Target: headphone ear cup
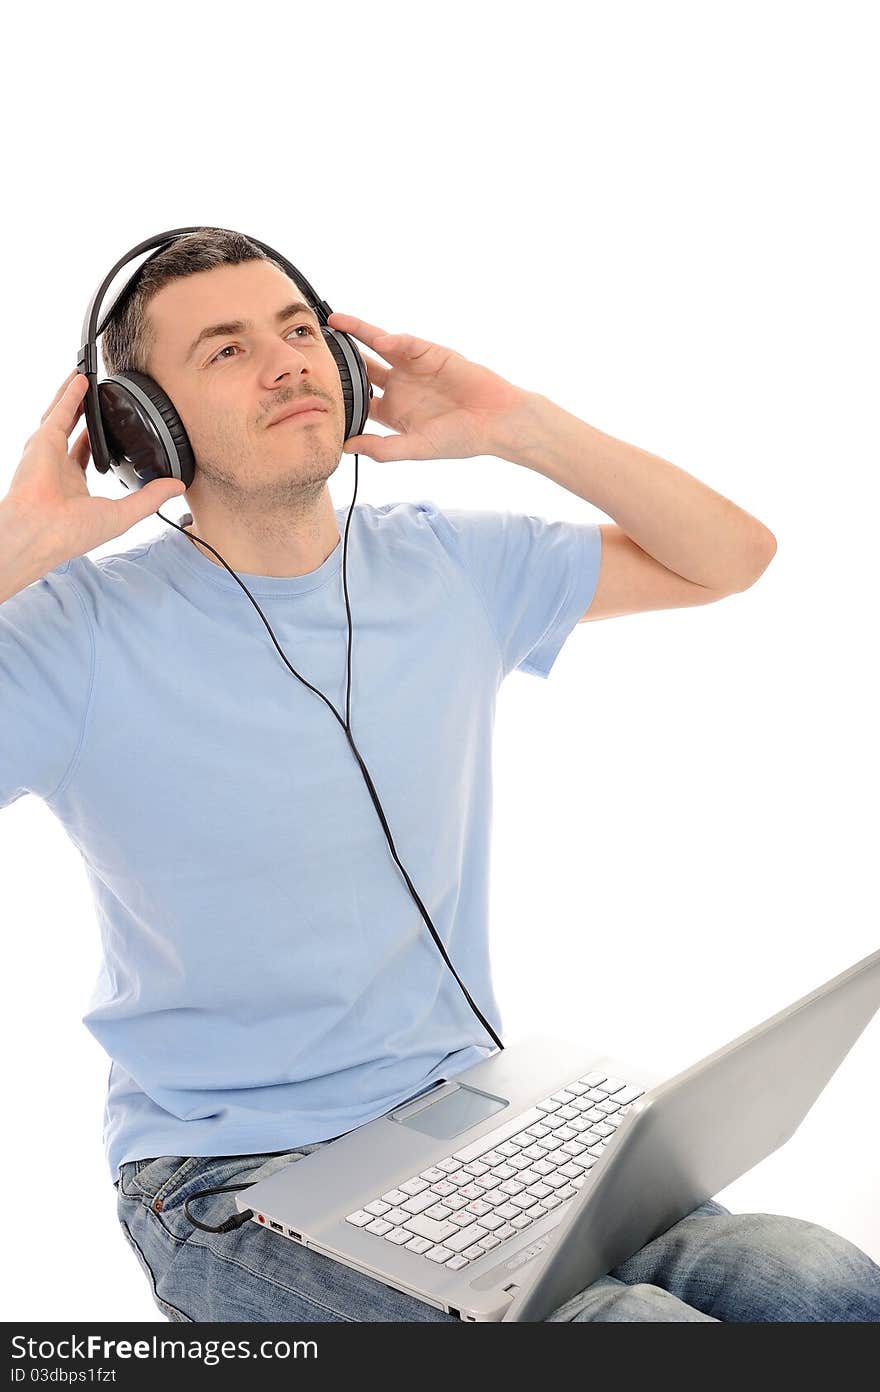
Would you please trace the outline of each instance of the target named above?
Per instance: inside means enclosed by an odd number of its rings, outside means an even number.
[[[195,465],[193,451],[184,426],[171,401],[159,385],[147,374],[131,371],[106,378],[97,385],[102,423],[112,458],[118,462],[117,472],[126,480],[129,488],[139,488],[157,478],[180,478],[188,488],[194,479]]]
[[[353,339],[341,330],[336,330],[329,326],[321,326],[324,339],[335,359],[340,377],[345,408],[345,421],[344,440],[362,434],[369,417],[369,402],[373,395],[373,389],[369,381],[366,364]]]

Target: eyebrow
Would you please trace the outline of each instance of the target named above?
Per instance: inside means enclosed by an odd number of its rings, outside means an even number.
[[[208,326],[202,329],[190,346],[184,363],[189,363],[198,347],[204,342],[215,337],[238,334],[254,328],[251,320],[235,320]],[[279,325],[301,313],[307,313],[320,325],[317,314],[312,306],[297,300],[276,313],[275,320]]]

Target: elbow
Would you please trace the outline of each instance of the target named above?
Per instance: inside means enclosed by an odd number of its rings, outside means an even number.
[[[777,548],[776,537],[768,529],[764,529],[761,543],[751,568],[742,582],[736,586],[736,592],[741,592],[749,588],[759,580],[766,570],[775,556]]]

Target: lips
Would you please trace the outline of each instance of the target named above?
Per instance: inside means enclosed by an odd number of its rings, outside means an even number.
[[[311,399],[296,403],[294,406],[285,409],[281,412],[270,422],[270,426],[275,425],[293,416],[310,411],[325,411],[323,405],[317,400]]]

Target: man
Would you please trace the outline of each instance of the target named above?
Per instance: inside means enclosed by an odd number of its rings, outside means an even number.
[[[345,439],[339,371],[298,286],[240,235],[207,228],[156,256],[103,337],[106,368],[147,371],[176,405],[197,459],[187,528],[93,562],[84,553],[92,520],[112,537],[180,490],[160,481],[117,503],[115,532],[106,519],[108,501],[82,497],[88,438],[59,460],[82,403],[77,382],[62,389],[29,445],[0,513],[0,670],[8,714],[0,744],[0,807],[29,791],[44,798],[81,849],[101,922],[105,963],[85,1023],[111,1057],[104,1138],[124,1234],[149,1274],[157,1305],[171,1320],[428,1320],[451,1317],[325,1257],[246,1224],[221,1235],[193,1227],[182,1205],[200,1190],[257,1180],[492,1053],[493,1046],[426,930],[394,861],[344,732],[325,706],[345,710],[348,636],[339,523],[326,486],[344,447],[379,460],[495,454],[544,473],[619,520],[602,526],[406,503],[354,509],[347,571],[354,609],[351,725],[358,748],[376,780],[398,852],[472,998],[499,1029],[487,949],[492,718],[498,685],[515,667],[544,677],[577,621],[713,601],[752,585],[772,558],[776,540],[763,524],[669,463],[611,438],[447,348],[334,313],[330,322],[371,347],[372,418],[400,433]],[[709,1202],[553,1315],[558,1320],[880,1319],[878,1267],[846,1240],[799,1219],[731,1213]],[[209,547],[245,580],[300,680],[283,663],[239,584]],[[199,1221],[215,1228],[231,1213],[228,1193],[201,1200]]]

